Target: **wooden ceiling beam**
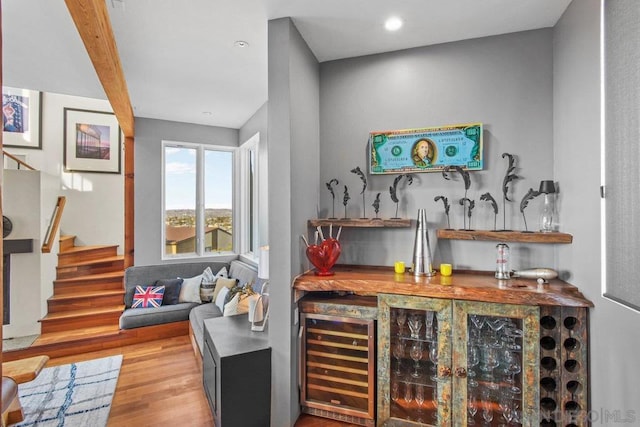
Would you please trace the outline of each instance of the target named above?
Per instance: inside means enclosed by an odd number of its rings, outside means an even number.
[[[105,0],[64,0],[81,37],[100,81],[103,87],[125,137],[134,138],[134,118],[126,82],[120,60]]]

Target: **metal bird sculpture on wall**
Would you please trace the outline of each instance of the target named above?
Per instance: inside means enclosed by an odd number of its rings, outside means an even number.
[[[448,229],[451,229],[449,213],[450,207],[448,200],[445,196],[439,195],[441,196],[436,196],[434,199],[435,202],[439,202],[437,201],[442,200],[444,207],[445,214],[447,219],[447,225]]]
[[[493,197],[488,191],[480,196],[480,200],[482,201],[486,201],[491,203],[494,213],[494,232],[497,228],[497,223],[498,205],[496,201]]]
[[[335,195],[334,190],[332,184],[338,185],[339,183],[340,182],[336,179],[331,179],[330,181],[325,184],[330,193],[332,197],[332,215],[331,219],[335,219]]]
[[[516,168],[515,165],[515,160],[514,156],[506,152],[502,154],[502,158],[508,157],[508,167],[507,171],[503,180],[503,185],[502,189],[503,195],[503,229],[506,229],[506,201],[512,201],[508,196],[509,187],[509,183],[514,180],[520,178],[514,172]]]
[[[360,194],[362,194],[363,202],[363,214],[362,219],[366,218],[365,200],[365,196],[364,192],[367,187],[367,180],[365,175],[362,171],[359,166],[349,171],[352,173],[357,174],[360,178],[363,184],[362,190],[361,190]]]

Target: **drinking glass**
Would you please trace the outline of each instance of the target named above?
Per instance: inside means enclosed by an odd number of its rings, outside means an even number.
[[[473,393],[469,393],[468,400],[468,410],[469,416],[467,421],[467,425],[475,425],[475,416],[478,410],[478,404],[476,398],[476,397]]]
[[[489,334],[486,338],[487,342],[490,347],[499,348],[503,345],[498,338],[498,331],[504,327],[505,323],[505,319],[498,317],[494,317],[488,316],[485,321],[489,327]]]
[[[404,396],[404,400],[409,404],[413,399],[412,391],[410,383],[406,383],[405,393]]]
[[[419,339],[420,337],[419,333],[422,326],[422,316],[416,313],[414,313],[409,316],[408,324],[410,331],[410,335],[412,339]]]
[[[397,309],[396,322],[398,326],[398,336],[402,336],[402,333],[407,316],[406,312],[404,309],[400,308],[401,309]]]
[[[399,382],[395,381],[393,383],[392,381],[391,396],[392,401],[397,402],[399,399],[399,391],[400,387]]]
[[[473,325],[473,328],[468,328],[470,329],[469,333],[469,337],[470,341],[479,345],[483,345],[484,344],[480,337],[481,337],[481,331],[484,324],[485,324],[484,317],[479,315],[473,314],[469,314],[469,318],[471,321],[471,325]]]
[[[410,351],[410,355],[411,359],[415,362],[414,370],[411,374],[412,377],[416,378],[420,377],[420,373],[418,372],[419,368],[419,362],[423,355],[422,343],[416,340],[412,345]]]
[[[506,348],[513,350],[521,350],[521,345],[517,343],[517,338],[522,338],[523,334],[523,330],[513,325],[509,325],[511,326],[506,327],[504,331],[505,337],[505,344]]]
[[[505,355],[505,360],[506,364],[505,371],[507,374],[507,381],[510,385],[509,390],[514,394],[518,394],[521,392],[520,388],[516,386],[515,381],[515,376],[521,372],[522,368],[517,355],[506,350]]]
[[[438,404],[439,406],[438,399],[438,395],[437,386],[434,386],[432,392],[432,399],[434,411],[432,415],[433,420],[437,423],[438,417]]]
[[[433,342],[431,346],[429,353],[429,358],[432,363],[431,369],[432,373],[430,379],[434,381],[435,383],[438,379],[437,373],[438,357],[438,349],[437,342]]]
[[[476,373],[474,368],[478,365],[480,361],[479,352],[478,348],[474,345],[470,345],[468,349],[467,363],[468,367],[468,387],[477,387],[478,383],[475,379]]]
[[[499,387],[495,381],[493,370],[499,366],[499,356],[496,348],[492,347],[485,347],[484,350],[484,358],[483,363],[480,368],[486,375],[489,380],[489,384],[488,387],[492,389],[496,389]]]
[[[397,361],[396,371],[395,372],[397,376],[401,376],[402,374],[401,366],[402,362],[401,361],[404,356],[406,343],[403,339],[398,339],[395,344],[393,348],[393,354]]]
[[[430,341],[434,339],[433,330],[433,324],[434,314],[436,314],[432,311],[426,311],[425,320],[425,339]]]
[[[421,418],[422,412],[422,406],[425,400],[424,389],[422,385],[416,383],[415,388],[415,399],[418,406],[418,417],[416,421],[420,423],[424,422]]]
[[[482,416],[486,423],[490,423],[493,419],[493,404],[490,393],[488,389],[483,389],[481,393],[481,404],[483,409]]]

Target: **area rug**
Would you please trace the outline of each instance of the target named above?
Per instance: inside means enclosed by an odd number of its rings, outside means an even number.
[[[25,417],[23,421],[15,426],[70,427],[101,427],[106,426],[122,362],[122,355],[115,356],[43,369],[36,379],[30,382],[19,385],[19,394]]]

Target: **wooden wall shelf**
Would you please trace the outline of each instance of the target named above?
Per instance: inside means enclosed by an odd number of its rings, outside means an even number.
[[[473,230],[459,230],[437,229],[437,237],[441,239],[466,240],[489,241],[512,242],[535,243],[558,243],[565,244],[572,243],[573,237],[571,234],[556,232],[547,233],[537,232],[507,231]]]
[[[407,228],[411,226],[411,220],[402,218],[378,219],[334,219],[330,219],[312,219],[308,220],[308,226],[313,227],[334,225],[332,226],[371,228]]]

